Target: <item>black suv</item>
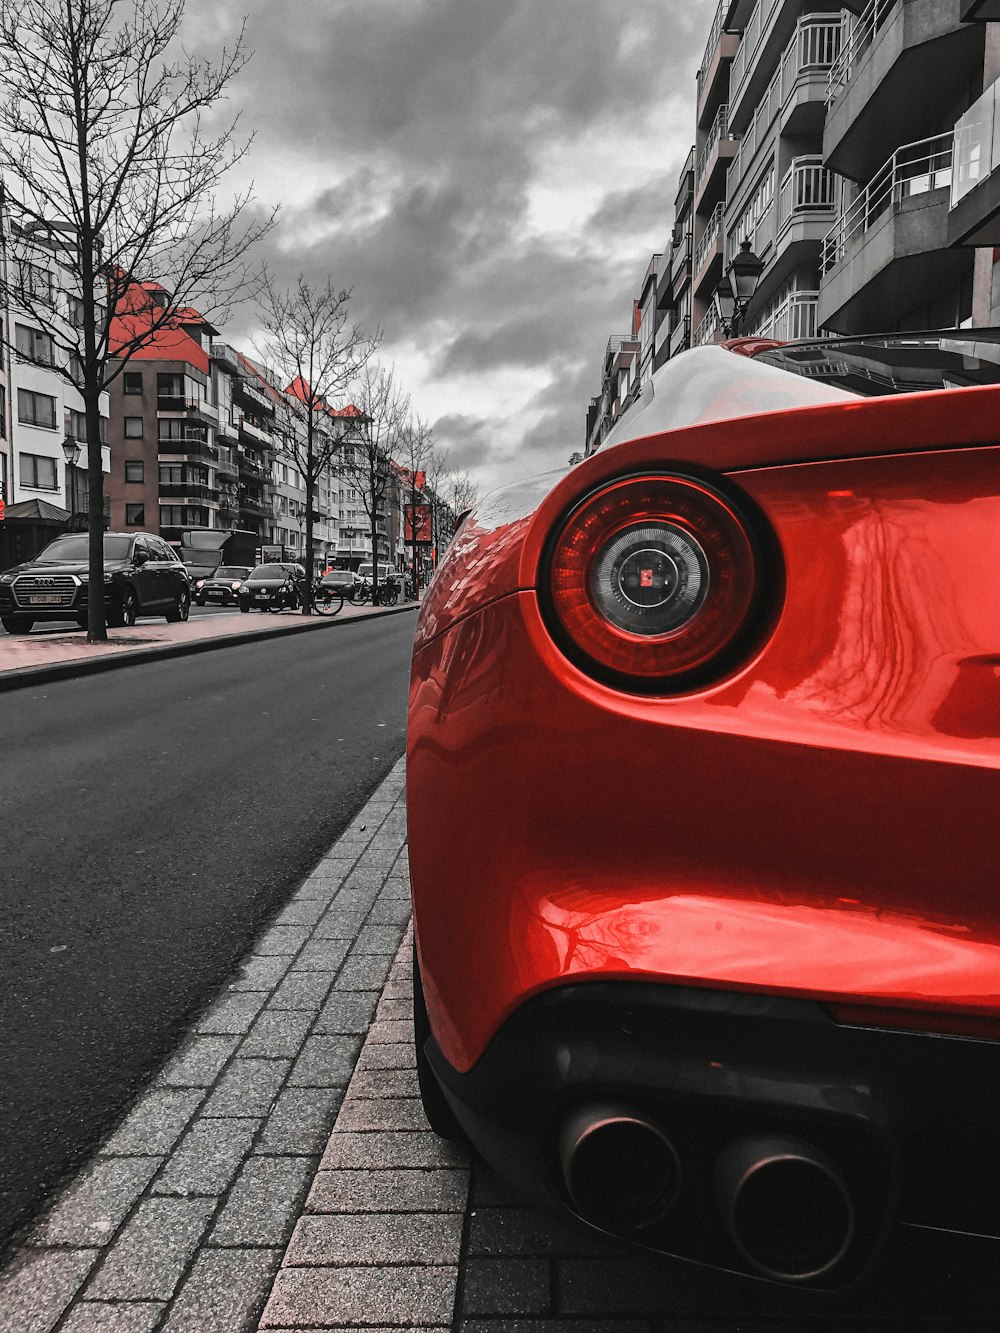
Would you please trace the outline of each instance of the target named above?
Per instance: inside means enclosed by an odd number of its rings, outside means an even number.
[[[109,533],[104,534],[104,571],[107,624],[116,627],[133,625],[138,615],[163,615],[169,623],[188,619],[191,597],[189,575],[171,547],[159,537],[148,533]],[[9,634],[28,633],[37,621],[75,619],[81,627],[86,627],[88,600],[88,535],[68,533],[51,543],[33,559],[0,573],[0,623]]]

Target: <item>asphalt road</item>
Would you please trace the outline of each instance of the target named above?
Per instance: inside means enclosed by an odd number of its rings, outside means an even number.
[[[408,661],[415,617],[401,615],[26,689],[7,696],[2,707],[2,855],[0,885],[0,1247],[60,1180],[91,1151],[175,1042],[180,1029],[221,985],[265,918],[276,911],[404,750]]]

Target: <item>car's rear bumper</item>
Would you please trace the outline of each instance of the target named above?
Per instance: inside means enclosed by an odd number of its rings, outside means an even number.
[[[649,1249],[761,1277],[736,1248],[724,1222],[718,1175],[720,1158],[735,1142],[776,1136],[810,1145],[835,1165],[852,1201],[855,1228],[846,1255],[829,1272],[805,1285],[833,1288],[860,1278],[896,1222],[1000,1236],[1000,1166],[991,1101],[982,1091],[1000,1085],[1000,1043],[850,1027],[835,1023],[820,1005],[802,1000],[642,983],[595,982],[558,987],[525,1003],[506,1020],[474,1067],[461,1074],[446,1061],[432,1038],[427,1049],[433,1068],[469,1137],[495,1169],[532,1199],[558,1214],[580,1219],[568,1195],[560,1153],[562,1127],[583,1108],[614,1105],[649,1120],[672,1142],[678,1158],[681,1184],[675,1204],[661,1220],[641,1230],[596,1225]]]

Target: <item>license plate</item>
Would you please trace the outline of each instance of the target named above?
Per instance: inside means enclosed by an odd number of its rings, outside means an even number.
[[[65,600],[62,594],[38,594],[32,595],[28,598],[31,605],[63,605]]]
[[[255,596],[256,600],[262,601],[266,601],[270,599],[270,594],[264,593],[257,593]]]

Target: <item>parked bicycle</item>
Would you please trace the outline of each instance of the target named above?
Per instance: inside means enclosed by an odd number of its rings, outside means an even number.
[[[348,595],[349,599],[355,604],[365,604],[370,602],[374,605],[393,606],[399,601],[399,585],[395,578],[389,576],[382,578],[376,588],[368,579],[362,579]]]
[[[312,605],[317,613],[326,616],[337,614],[342,608],[344,603],[344,595],[340,588],[324,583],[321,578],[314,585],[312,591]]]

